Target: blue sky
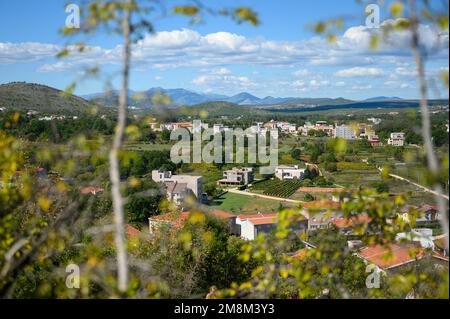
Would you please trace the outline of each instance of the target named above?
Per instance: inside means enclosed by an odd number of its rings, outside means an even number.
[[[417,87],[413,62],[408,49],[409,34],[395,34],[375,53],[367,49],[371,32],[380,32],[365,26],[364,6],[353,0],[319,0],[315,1],[281,0],[276,1],[246,0],[227,1],[205,0],[206,4],[216,7],[225,6],[250,6],[257,11],[262,22],[258,27],[235,23],[228,18],[205,16],[204,23],[193,25],[184,17],[170,15],[155,22],[156,34],[149,35],[134,46],[133,67],[131,75],[131,90],[143,90],[157,86],[168,88],[184,88],[196,91],[230,95],[245,91],[258,96],[339,97],[358,99],[381,95],[417,98]],[[62,89],[74,80],[80,79],[83,70],[96,65],[100,66],[104,79],[111,79],[113,86],[118,84],[117,72],[120,60],[120,38],[101,33],[86,40],[92,46],[87,53],[60,60],[53,56],[68,42],[57,32],[65,23],[64,1],[58,0],[35,1],[31,0],[0,1],[0,83],[15,81],[24,81],[41,83]],[[448,31],[438,30],[428,25],[421,25],[421,32],[424,49],[430,53],[427,63],[427,77],[434,89],[432,98],[448,97],[448,92],[438,83],[439,72],[448,71]],[[337,43],[331,45],[313,33],[307,26],[315,22],[343,16],[346,21],[344,29],[340,32]],[[84,94],[102,91],[104,80],[82,80],[75,93]],[[380,13],[382,22],[390,18],[385,5]],[[174,0],[166,2],[172,4],[185,2]]]

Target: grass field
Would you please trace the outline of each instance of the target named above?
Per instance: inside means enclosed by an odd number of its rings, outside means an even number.
[[[272,213],[276,212],[280,210],[280,202],[283,207],[295,207],[295,204],[279,201],[260,198],[254,198],[256,197],[232,193],[227,193],[216,199],[214,204],[209,207],[212,209],[216,209],[221,210],[238,215],[239,214],[252,214],[260,212],[263,213]]]

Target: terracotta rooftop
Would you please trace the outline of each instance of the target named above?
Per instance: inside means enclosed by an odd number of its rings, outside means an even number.
[[[259,213],[257,214],[246,214],[248,215],[243,214],[238,216],[239,219],[244,220],[256,218],[272,217],[273,218],[277,217],[279,215],[276,213],[271,213],[265,214]]]
[[[182,212],[180,213],[176,212],[174,213],[168,213],[151,217],[150,220],[154,221],[165,222],[169,223],[171,225],[177,229],[181,229],[183,227],[189,216],[189,212]]]
[[[303,203],[303,207],[306,208],[326,209],[337,209],[340,207],[340,203],[332,201],[326,200],[324,201],[317,201],[307,202]]]
[[[389,269],[404,265],[417,260],[423,257],[423,249],[417,247],[413,245],[406,245],[388,244],[387,246],[377,245],[372,245],[362,248],[358,253],[358,255],[369,262],[374,264],[383,269]],[[416,256],[412,255],[412,250],[415,250]],[[389,254],[390,250],[393,253]]]
[[[252,224],[256,226],[256,225],[260,225],[275,224],[276,222],[276,217],[264,217],[260,218],[253,218],[246,220],[248,221],[252,223]]]
[[[238,218],[243,221],[248,221],[252,223],[254,225],[263,225],[272,224],[276,223],[276,220],[278,215],[277,213],[263,214],[258,214],[239,215]]]
[[[423,212],[424,212],[424,213],[432,210],[437,211],[438,211],[438,207],[434,205],[431,205],[425,204],[421,206],[418,209],[418,211]]]
[[[371,218],[366,215],[358,215],[348,219],[346,218],[339,218],[331,222],[338,228],[342,229],[343,228],[348,228],[354,225],[355,224],[363,224],[371,222]]]
[[[125,227],[125,232],[126,236],[130,238],[141,237],[142,235],[142,234],[139,230],[128,224],[126,224]]]
[[[91,186],[87,186],[80,189],[80,193],[85,194],[92,194],[94,195],[98,193],[102,193],[104,190],[103,188]]]
[[[236,218],[237,216],[233,214],[229,213],[219,210],[214,210],[210,212],[220,218],[226,219],[231,218]]]
[[[308,249],[307,248],[303,248],[299,250],[292,255],[293,258],[298,259],[302,259],[306,257]]]

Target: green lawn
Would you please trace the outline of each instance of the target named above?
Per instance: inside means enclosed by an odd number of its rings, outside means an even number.
[[[295,207],[295,204],[279,201],[260,198],[238,194],[231,193],[227,193],[216,199],[214,204],[210,206],[212,209],[216,209],[224,211],[238,215],[239,214],[252,214],[260,212],[263,213],[273,213],[279,211],[280,207],[280,203],[285,207]]]

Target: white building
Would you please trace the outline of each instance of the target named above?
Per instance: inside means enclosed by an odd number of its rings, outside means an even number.
[[[335,138],[354,139],[355,137],[353,130],[348,126],[344,125],[340,126],[336,126],[334,132],[334,136]]]
[[[277,166],[275,170],[275,177],[281,180],[286,180],[299,179],[303,178],[306,169],[304,168],[299,168],[298,165],[291,166],[281,165],[282,166]]]
[[[236,224],[239,229],[240,226],[240,231],[239,231],[241,238],[248,240],[255,240],[259,233],[268,233],[274,229],[275,229],[276,225],[277,214],[253,214],[251,215],[240,215],[236,220]]]
[[[404,133],[400,132],[395,132],[397,133],[391,133],[390,137],[388,140],[388,145],[391,145],[396,147],[400,147],[404,146]]]
[[[221,185],[245,185],[250,183],[253,182],[254,178],[254,169],[250,167],[245,167],[243,168],[233,168],[232,170],[228,170],[223,172],[223,177],[225,177],[217,182]]]
[[[192,193],[198,200],[202,194],[202,176],[180,175],[172,175],[172,172],[166,171],[152,170],[152,180],[159,183],[160,182],[165,184],[167,195],[168,200],[173,201],[176,205],[180,206],[188,196]]]

